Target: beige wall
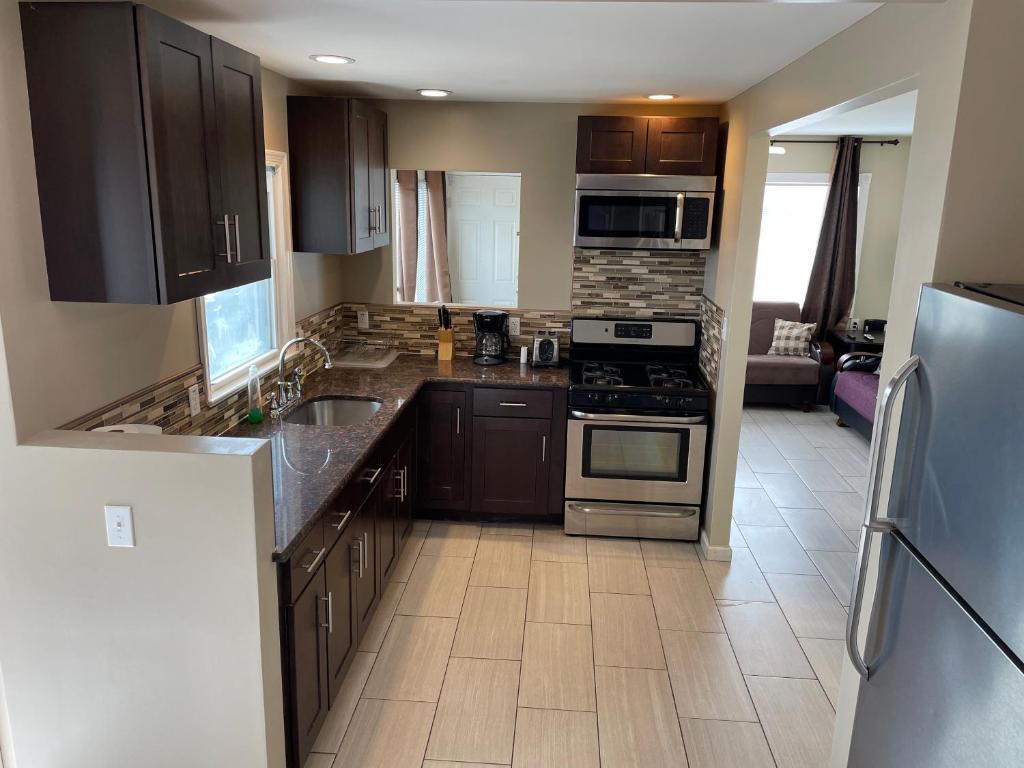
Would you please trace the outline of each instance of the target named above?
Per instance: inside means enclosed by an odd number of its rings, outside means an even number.
[[[899,226],[911,141],[903,137],[899,146],[863,145],[861,157],[860,173],[871,173],[871,180],[855,297],[851,316],[859,318],[886,318],[888,311]],[[786,155],[770,155],[768,161],[768,173],[830,173],[836,148],[831,145],[786,143]]]
[[[718,115],[718,107],[693,105],[654,108],[643,105],[614,105],[442,102],[421,100],[381,102],[389,117],[389,164],[391,168],[507,172],[522,172],[519,286],[519,307],[530,309],[568,309],[571,285],[572,241],[575,177],[576,118],[582,114],[611,114]],[[394,272],[390,247],[345,259],[343,295],[345,300],[389,304],[394,302]]]

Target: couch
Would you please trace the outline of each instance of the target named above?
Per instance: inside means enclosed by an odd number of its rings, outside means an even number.
[[[834,357],[831,345],[823,341],[811,341],[809,356],[784,356],[767,354],[773,340],[775,319],[800,321],[800,306],[796,303],[770,302],[754,302],[752,314],[743,403],[762,403],[785,404],[800,406],[807,410],[814,405],[827,403],[834,370],[833,363]]]
[[[830,400],[830,409],[836,414],[838,426],[849,426],[869,441],[871,440],[880,380],[878,370],[881,358],[878,354],[862,352],[854,352],[842,356],[838,362]]]

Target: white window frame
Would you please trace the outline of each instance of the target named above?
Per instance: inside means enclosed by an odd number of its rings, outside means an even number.
[[[246,362],[215,379],[211,379],[207,353],[207,332],[205,304],[202,298],[196,300],[197,323],[199,334],[199,344],[205,372],[207,400],[211,406],[247,386],[249,366],[255,364],[261,376],[269,372],[277,366],[281,347],[296,335],[296,323],[294,301],[289,183],[287,157],[286,153],[274,150],[265,150],[265,166],[274,169],[272,185],[274,223],[274,245],[271,263],[274,286],[274,307],[277,347]]]

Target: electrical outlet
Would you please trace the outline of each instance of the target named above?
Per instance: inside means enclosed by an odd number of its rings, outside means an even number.
[[[104,507],[108,547],[135,547],[135,542],[132,514],[132,508],[128,506],[117,506],[109,505]]]
[[[521,319],[518,317],[509,317],[509,332],[510,336],[521,336]]]
[[[200,392],[198,384],[193,384],[188,391],[188,395],[190,414],[193,417],[197,416],[200,412],[201,408],[200,399]]]
[[[365,330],[369,329],[369,312],[365,310],[361,310],[357,312],[357,327],[362,330]]]

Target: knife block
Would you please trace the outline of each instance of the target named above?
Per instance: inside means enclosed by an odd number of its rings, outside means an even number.
[[[453,329],[438,329],[437,333],[438,347],[438,361],[450,361],[453,359],[454,347],[454,333]]]

